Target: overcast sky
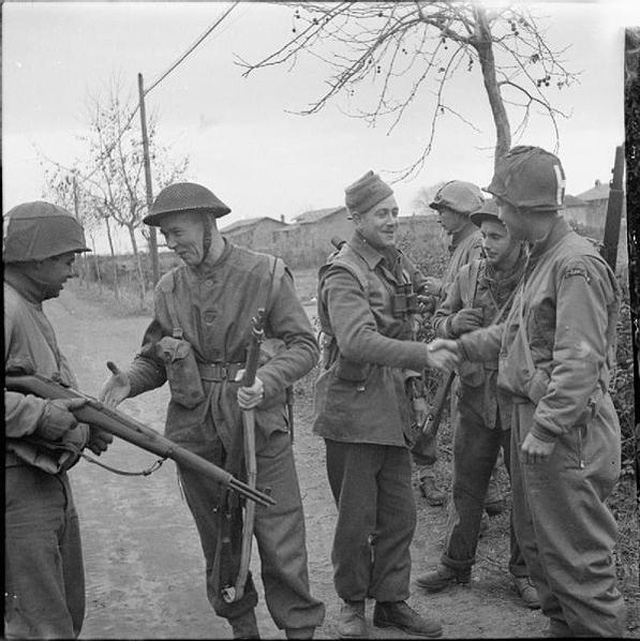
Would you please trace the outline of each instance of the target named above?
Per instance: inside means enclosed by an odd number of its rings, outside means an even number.
[[[242,77],[233,54],[254,62],[273,51],[292,33],[291,9],[270,4],[245,2],[237,6],[223,23],[185,61],[147,96],[147,108],[159,114],[161,142],[170,145],[176,157],[188,155],[191,160],[188,179],[206,185],[233,209],[221,226],[240,219],[261,216],[290,219],[306,210],[342,205],[345,187],[371,168],[387,178],[414,160],[426,138],[432,97],[429,92],[390,135],[385,126],[369,127],[362,121],[344,116],[345,98],[330,104],[321,114],[304,117],[287,112],[303,109],[322,93],[328,69],[317,61],[306,61],[299,70],[282,67]],[[137,98],[137,73],[143,73],[147,87],[172,65],[231,4],[222,2],[170,3],[102,3],[4,2],[2,9],[2,107],[3,213],[16,204],[42,197],[43,175],[38,152],[66,165],[84,156],[83,145],[75,138],[86,131],[87,94],[104,91],[110,79],[119,75],[128,94]],[[572,117],[560,121],[560,156],[567,174],[567,192],[576,195],[592,187],[595,180],[609,181],[615,147],[624,139],[623,88],[624,26],[640,26],[640,1],[527,4],[548,30],[547,38],[554,47],[570,47],[564,56],[569,69],[581,73],[579,84],[554,95],[555,103]],[[434,150],[420,174],[413,180],[394,184],[402,215],[412,214],[412,202],[419,188],[456,178],[487,185],[491,177],[494,131],[478,72],[457,89],[462,97],[460,109],[472,117],[480,131],[474,131],[450,116],[441,122]],[[534,118],[526,135],[513,143],[539,145],[552,150],[553,131],[545,118]]]

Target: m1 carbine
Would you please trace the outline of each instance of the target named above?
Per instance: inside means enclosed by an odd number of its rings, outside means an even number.
[[[8,372],[5,378],[5,389],[50,399],[59,399],[82,398],[86,400],[86,404],[72,411],[78,421],[92,425],[152,453],[160,456],[164,459],[168,458],[229,488],[248,499],[264,506],[275,504],[275,500],[266,494],[248,486],[228,472],[180,446],[152,429],[119,411],[107,407],[100,401],[51,379],[35,373],[27,374],[13,374]]]

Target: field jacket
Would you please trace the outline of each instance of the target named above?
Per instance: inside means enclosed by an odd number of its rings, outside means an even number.
[[[330,257],[319,273],[318,313],[322,330],[332,344],[332,353],[316,383],[314,432],[328,439],[346,442],[406,446],[411,422],[410,405],[405,389],[406,369],[420,372],[427,364],[427,344],[412,341],[412,315],[393,314],[394,297],[405,285],[411,285],[415,293],[423,287],[423,278],[413,264],[398,250],[393,250],[392,262],[356,232],[348,243]]]
[[[23,368],[50,378],[54,377],[67,386],[77,387],[76,379],[67,359],[60,351],[53,327],[44,313],[38,287],[18,271],[6,265],[4,280],[4,334],[5,372],[14,368]],[[21,439],[34,434],[45,409],[46,400],[35,396],[4,390],[5,411],[6,465],[11,466],[24,463],[27,458],[35,464],[36,459],[42,458],[37,449]],[[87,426],[78,426],[73,432],[75,446],[82,448],[88,436]],[[15,453],[19,450],[24,454],[20,457]]]
[[[573,232],[563,218],[559,217],[545,238],[533,245],[523,284],[504,324],[466,334],[458,339],[465,356],[471,360],[484,360],[499,357],[499,385],[513,396],[536,404],[531,433],[543,440],[551,441],[576,425],[582,425],[598,412],[603,403],[610,405],[608,390],[611,369],[615,363],[616,327],[620,305],[620,291],[614,274],[590,242]]]
[[[266,309],[265,336],[279,340],[282,348],[257,371],[264,385],[265,398],[256,409],[256,447],[258,452],[274,430],[288,431],[285,407],[285,390],[314,367],[319,351],[310,322],[296,294],[291,274],[286,268],[278,275],[269,256],[235,246],[227,241],[222,255],[215,263],[208,260],[196,268],[182,265],[163,276],[156,287],[154,318],[145,332],[142,348],[127,371],[132,385],[131,397],[160,386],[168,379],[165,363],[157,354],[155,347],[162,337],[172,335],[174,327],[169,306],[174,305],[183,337],[195,352],[205,398],[194,407],[185,407],[171,398],[166,419],[166,436],[193,451],[205,455],[218,437],[229,452],[235,434],[242,429],[241,413],[237,401],[238,383],[232,381],[238,369],[244,366],[251,334],[251,321],[261,307]]]

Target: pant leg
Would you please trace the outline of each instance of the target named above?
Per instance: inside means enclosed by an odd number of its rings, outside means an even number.
[[[5,605],[5,631],[7,638],[39,638],[62,639],[78,638],[83,623],[85,608],[85,584],[78,519],[66,475],[52,475],[31,466],[16,466],[5,469]]]
[[[378,500],[376,529],[372,540],[373,562],[369,595],[380,602],[406,600],[409,596],[411,565],[410,545],[416,528],[416,508],[412,489],[410,452],[404,448],[398,447],[386,447],[383,465],[378,474]]]
[[[525,577],[529,576],[529,572],[527,568],[525,559],[517,539],[514,522],[514,512],[512,507],[510,515],[510,547],[509,572],[515,577]],[[511,450],[510,446],[511,438],[511,429],[506,429],[501,432],[502,451],[504,458],[504,463],[511,482]]]
[[[519,538],[529,569],[538,589],[544,615],[566,622],[574,635],[621,637],[623,632],[624,602],[617,588],[612,552],[616,538],[616,524],[605,503],[620,473],[620,439],[619,426],[611,401],[607,395],[594,419],[585,425],[575,427],[557,439],[551,458],[546,464],[517,464],[518,474],[528,509],[532,532],[527,533],[527,539]],[[517,433],[511,441],[518,448],[531,425],[534,405],[517,405]],[[514,452],[512,448],[512,469],[516,469]],[[528,540],[532,533],[534,538],[533,546]]]
[[[310,595],[304,514],[289,433],[275,431],[270,436],[268,445],[260,450],[257,460],[257,486],[271,488],[271,495],[276,501],[276,505],[267,507],[257,505],[254,530],[261,561],[261,572],[267,606],[276,625],[287,630],[319,627],[324,620],[324,605]]]
[[[489,481],[501,445],[501,433],[499,428],[491,429],[486,426],[481,412],[483,389],[462,387],[461,397],[457,404],[457,418],[454,433],[453,470],[453,496],[449,511],[443,554],[441,560],[443,564],[457,570],[467,570],[474,564],[485,498]]]
[[[376,530],[378,494],[377,477],[384,461],[384,446],[358,443],[346,443],[325,439],[327,472],[329,481],[338,509],[338,514],[332,549],[332,560],[334,572],[334,583],[337,594],[341,599],[359,601],[368,598],[371,584],[372,560],[371,538]]]

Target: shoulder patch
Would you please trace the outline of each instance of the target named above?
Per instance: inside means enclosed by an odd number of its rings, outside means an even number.
[[[563,277],[566,279],[579,276],[584,277],[588,284],[591,280],[588,271],[585,266],[581,265],[574,265],[566,268],[564,272]]]

